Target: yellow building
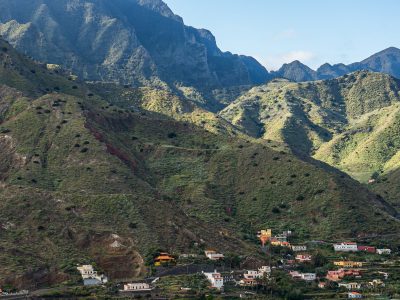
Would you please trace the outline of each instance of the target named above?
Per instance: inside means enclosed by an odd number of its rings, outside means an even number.
[[[155,258],[154,263],[155,266],[160,266],[164,264],[173,263],[175,262],[175,258],[171,256],[167,253],[161,253],[160,255]]]
[[[345,268],[351,268],[362,267],[363,265],[363,263],[361,262],[345,261],[335,261],[333,265]]]
[[[289,242],[276,240],[277,239],[271,239],[271,245],[276,246],[286,247],[290,248],[291,246]]]
[[[271,238],[272,234],[272,230],[270,229],[266,229],[268,230],[261,230],[260,233],[261,236],[267,236],[265,237]]]

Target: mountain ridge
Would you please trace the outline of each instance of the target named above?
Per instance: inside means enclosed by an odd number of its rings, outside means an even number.
[[[177,83],[198,87],[218,88],[230,86],[256,84],[266,81],[268,77],[268,71],[254,60],[227,52],[222,52],[216,45],[215,38],[209,31],[186,26],[181,18],[175,15],[162,0],[130,0],[126,1],[82,0],[63,0],[56,4],[52,1],[38,1],[19,0],[15,1],[3,0],[0,3],[0,33],[19,50],[40,61],[62,65],[86,80],[114,81],[122,84],[163,86],[163,82],[173,85]],[[253,77],[253,69],[257,70]],[[251,63],[251,68],[246,67]]]
[[[358,71],[353,73],[329,80],[294,83],[286,80],[275,80],[266,85],[253,88],[220,112],[220,116],[227,120],[251,136],[286,143],[294,151],[309,155],[344,171],[360,181],[366,182],[377,174],[391,172],[398,164],[396,154],[398,150],[397,133],[398,125],[397,118],[398,106],[400,102],[400,80],[385,74],[366,71]]]
[[[400,78],[400,49],[393,47],[389,47],[368,57],[360,62],[353,63],[348,65],[341,63],[332,65],[328,63],[323,64],[315,71],[299,61],[295,61],[284,65],[277,71],[271,73],[272,76],[276,78],[281,77],[297,82],[332,79],[357,71],[366,70],[388,74],[397,78]]]

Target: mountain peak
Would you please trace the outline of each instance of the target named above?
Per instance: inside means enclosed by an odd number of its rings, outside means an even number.
[[[183,23],[183,19],[179,16],[174,14],[173,12],[166,3],[161,0],[136,0],[138,4],[151,10],[155,11],[164,16],[175,20]]]
[[[19,0],[17,6],[8,0],[0,0],[0,34],[21,52],[27,54],[36,60],[61,65],[84,80],[113,82],[137,86],[169,86],[173,88],[177,85],[189,86],[200,90],[257,84],[268,80],[268,71],[256,61],[243,58],[220,50],[213,35],[209,31],[186,26],[180,17],[174,14],[167,4],[160,0],[61,0],[57,1],[51,0]],[[44,15],[43,7],[47,8]]]
[[[298,60],[283,65],[278,71],[274,72],[274,76],[276,77],[280,77],[288,79],[299,82],[300,81],[306,81],[315,80],[316,78],[316,72]]]

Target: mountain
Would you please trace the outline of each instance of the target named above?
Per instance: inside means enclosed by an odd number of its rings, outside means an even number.
[[[294,83],[283,80],[276,80],[266,85],[254,88],[220,112],[220,116],[227,120],[240,129],[253,137],[282,142],[290,146],[293,152],[308,155],[325,162],[349,174],[362,182],[366,182],[377,174],[383,174],[396,170],[399,166],[398,152],[400,148],[398,140],[400,128],[399,118],[400,92],[400,80],[385,74],[360,71],[338,78],[329,80],[301,83]]]
[[[301,63],[300,61],[296,60],[291,63],[287,64],[284,64],[278,71],[274,72],[271,73],[272,76],[278,78],[284,78],[289,79],[296,82],[310,81],[315,80],[317,79],[317,75],[316,71],[313,70],[307,66]]]
[[[384,50],[376,54],[375,54],[359,63],[349,65],[350,70],[360,70],[362,69],[389,74],[397,78],[400,78],[400,49],[393,47]]]
[[[348,176],[323,166],[312,159],[300,160],[276,144],[242,137],[217,115],[213,120],[213,127],[200,109],[172,95],[159,94],[160,90],[99,85],[88,85],[52,66],[36,63],[18,53],[7,43],[0,40],[0,192],[0,284],[20,288],[38,287],[61,283],[68,284],[79,280],[74,267],[79,263],[94,263],[112,278],[137,278],[145,273],[145,255],[156,247],[175,253],[199,252],[205,247],[247,256],[258,255],[258,243],[253,235],[261,228],[271,227],[277,230],[292,229],[299,239],[334,239],[383,233],[400,229],[394,208]],[[171,109],[182,110],[182,118],[199,117],[198,126],[184,120],[177,121],[159,111]]]
[[[0,34],[20,51],[39,61],[61,65],[84,80],[114,82],[137,86],[149,85],[163,87],[167,84],[171,86],[187,86],[202,90],[208,90],[264,83],[269,77],[268,71],[253,58],[222,52],[217,46],[215,38],[209,31],[186,26],[180,17],[174,14],[162,0],[61,0],[57,1],[47,0],[0,0]]]
[[[400,49],[394,47],[390,47],[362,61],[348,65],[340,64],[331,65],[327,63],[321,66],[315,71],[298,61],[295,61],[289,64],[284,64],[281,69],[275,72],[271,72],[272,77],[288,79],[292,81],[299,82],[318,80],[323,80],[336,78],[356,71],[366,70],[388,74],[397,78],[400,78]]]

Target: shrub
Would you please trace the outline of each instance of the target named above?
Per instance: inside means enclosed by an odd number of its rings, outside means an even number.
[[[277,214],[279,214],[281,212],[279,208],[278,207],[274,207],[272,210],[272,213]]]
[[[130,222],[129,224],[129,228],[134,229],[136,229],[138,226],[139,225],[135,222]]]
[[[302,195],[298,195],[300,196],[297,196],[296,200],[298,201],[302,201],[306,198]]]
[[[167,137],[168,135],[168,138],[172,139],[177,137],[177,134],[173,132],[169,133],[168,133]]]
[[[79,152],[84,153],[88,152],[89,149],[85,147],[86,148],[81,149],[81,151]]]

